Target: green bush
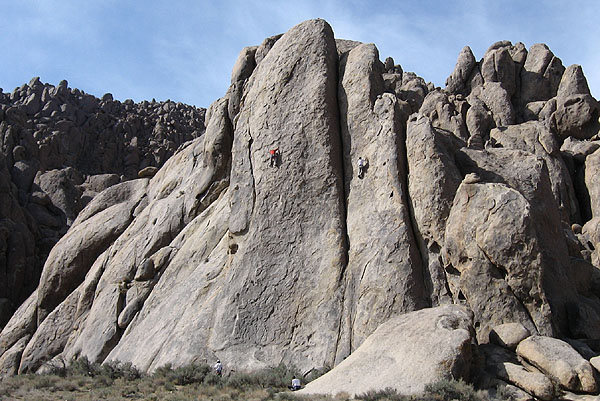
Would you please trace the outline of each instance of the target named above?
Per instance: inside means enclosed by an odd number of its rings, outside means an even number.
[[[461,380],[460,381],[448,380],[442,380],[437,382],[429,384],[425,386],[424,396],[433,396],[433,399],[446,400],[469,401],[484,401],[482,398],[471,385],[466,383]]]
[[[167,364],[167,365],[157,368],[152,376],[154,379],[158,379],[162,378],[175,384],[180,385],[186,385],[196,383],[203,383],[207,377],[211,374],[211,369],[209,365],[205,364],[191,364],[173,369],[171,364]]]
[[[202,383],[205,379],[211,372],[211,368],[206,364],[191,364],[184,366],[180,367],[173,370],[173,374],[176,384],[181,385],[185,385],[195,383]]]
[[[85,356],[72,361],[68,366],[66,370],[66,375],[71,376],[75,376],[80,375],[93,377],[99,375],[100,371],[100,364],[91,362]]]
[[[133,380],[141,378],[141,374],[138,369],[133,366],[130,362],[126,363],[122,363],[115,361],[110,361],[101,365],[97,374],[99,375],[108,377],[114,380],[115,379],[122,378],[128,380]]]
[[[302,378],[302,376],[295,367],[288,367],[284,364],[280,364],[276,367],[268,368],[263,369],[251,374],[255,379],[257,384],[262,387],[272,387],[287,388],[291,383],[291,381],[294,376]]]

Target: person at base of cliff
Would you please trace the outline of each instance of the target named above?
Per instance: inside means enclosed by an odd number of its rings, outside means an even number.
[[[362,179],[364,175],[365,170],[368,162],[366,161],[368,160],[361,158],[363,157],[359,157],[358,162],[358,178]]]
[[[270,155],[270,167],[277,166],[278,164],[278,160],[280,156],[280,153],[279,148],[274,148],[276,149],[272,149],[269,151]]]
[[[299,379],[294,376],[293,376],[292,380],[292,384],[288,388],[292,390],[292,391],[296,391],[301,389],[301,383]]]
[[[221,376],[222,374],[223,366],[220,360],[217,360],[216,363],[213,368],[215,372],[218,376]]]

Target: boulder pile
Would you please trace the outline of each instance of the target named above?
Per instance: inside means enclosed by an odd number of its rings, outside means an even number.
[[[525,46],[504,41],[493,44],[479,62],[466,46],[443,90],[387,59],[381,63],[376,45],[336,39],[329,24],[319,19],[303,22],[287,32],[242,50],[233,69],[229,91],[206,110],[206,132],[185,144],[162,165],[138,162],[126,176],[142,169],[137,180],[117,180],[72,216],[72,224],[48,254],[38,286],[0,332],[0,372],[7,374],[42,371],[50,365],[82,356],[97,362],[120,360],[147,372],[169,363],[174,366],[220,359],[227,369],[250,370],[286,363],[307,373],[326,366],[335,368],[306,391],[335,393],[340,376],[356,378],[352,392],[395,386],[401,392],[415,392],[431,381],[452,376],[507,387],[516,394],[547,400],[558,390],[598,395],[597,371],[600,333],[600,180],[599,104],[591,95],[580,66],[567,67],[544,45]],[[393,369],[381,373],[381,380],[365,381],[363,371],[368,361],[389,361]],[[409,362],[421,354],[427,366]],[[56,176],[68,177],[75,172],[62,169]],[[439,349],[440,355],[427,355],[426,350]],[[6,198],[18,205],[18,194]]]
[[[0,327],[3,327],[14,311],[31,293],[37,286],[42,267],[51,249],[73,223],[79,213],[96,194],[109,187],[123,181],[150,175],[159,167],[185,142],[198,137],[204,132],[204,110],[172,101],[135,103],[129,99],[123,102],[115,101],[110,93],[100,99],[76,89],[69,88],[67,81],[61,81],[57,86],[41,83],[38,77],[9,93],[0,92],[0,196],[1,200],[0,251]]]

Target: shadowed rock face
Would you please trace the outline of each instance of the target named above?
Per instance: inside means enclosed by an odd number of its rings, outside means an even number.
[[[206,111],[206,133],[184,145],[153,176],[117,183],[107,177],[90,182],[90,188],[103,189],[79,212],[71,214],[71,228],[50,251],[38,287],[0,333],[0,371],[4,374],[42,370],[47,362],[84,356],[93,361],[121,360],[148,372],[169,362],[176,366],[219,359],[235,370],[254,369],[281,363],[293,364],[305,371],[339,364],[363,344],[376,348],[376,329],[409,313],[431,307],[469,317],[460,320],[461,339],[448,350],[463,378],[467,351],[464,342],[487,343],[494,327],[517,322],[531,334],[577,338],[600,338],[600,278],[596,251],[599,241],[593,139],[594,102],[588,101],[590,112],[579,120],[560,117],[572,104],[570,96],[591,97],[580,68],[567,68],[543,45],[534,45],[528,53],[523,44],[495,43],[478,64],[469,48],[463,49],[445,90],[433,86],[389,60],[383,65],[375,45],[336,39],[330,26],[323,20],[309,20],[242,52],[234,65],[229,91]],[[544,384],[533,388],[546,394],[545,380],[510,364],[500,373],[518,383],[530,376]],[[72,188],[63,186],[49,196],[30,194],[41,202],[69,204]],[[75,182],[78,172],[65,170],[37,179],[43,188],[52,188],[53,179]],[[3,205],[20,202],[8,178]],[[13,162],[16,178],[30,180],[26,166]],[[15,212],[12,220],[26,229],[32,220]],[[358,177],[358,157],[368,161]],[[272,160],[270,151],[277,149],[280,155]]]

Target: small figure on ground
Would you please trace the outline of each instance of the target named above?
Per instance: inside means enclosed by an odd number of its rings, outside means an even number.
[[[292,391],[296,391],[301,389],[301,384],[300,379],[299,379],[294,376],[293,375],[291,387],[289,387]]]
[[[364,175],[365,170],[368,164],[368,162],[367,160],[362,158],[363,157],[359,157],[358,162],[358,178],[362,179]]]
[[[215,372],[218,376],[221,376],[222,374],[223,366],[220,360],[217,360],[216,363],[213,368]]]
[[[269,151],[270,155],[270,167],[277,166],[280,155],[279,147],[274,149],[272,149]]]

